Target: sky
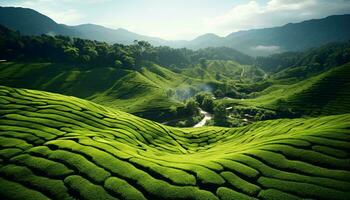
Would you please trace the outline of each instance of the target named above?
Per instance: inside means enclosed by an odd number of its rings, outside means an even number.
[[[43,14],[48,16],[57,22],[69,25],[75,25],[87,23],[99,24],[111,28],[123,28],[139,34],[157,37],[169,40],[190,40],[195,38],[200,35],[207,33],[213,33],[221,36],[225,36],[233,32],[257,28],[262,28],[280,26],[289,23],[299,22],[310,19],[321,18],[331,15],[340,14],[350,14],[350,0],[0,0],[0,6],[10,6],[32,8]]]

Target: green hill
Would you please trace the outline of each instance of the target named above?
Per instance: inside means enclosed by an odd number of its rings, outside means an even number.
[[[278,80],[270,87],[260,92],[255,93],[250,96],[252,98],[241,100],[230,100],[230,101],[249,106],[255,106],[275,110],[289,110],[298,114],[305,115],[303,114],[316,116],[319,115],[344,114],[350,112],[350,67],[350,63],[337,67],[336,67],[318,75],[298,82],[291,85],[289,81]]]
[[[267,72],[270,72],[274,79],[296,78],[303,79],[327,70],[331,68],[345,64],[350,61],[350,54],[348,53],[350,49],[350,42],[348,41],[343,43],[330,43],[317,48],[313,48],[303,52],[287,52],[279,54],[274,54],[270,56],[266,57],[257,57],[254,62],[254,65],[259,67]]]
[[[228,84],[221,82],[238,78],[241,82],[254,80],[262,77],[262,72],[257,68],[249,66],[252,62],[252,58],[232,49],[226,48],[209,48],[196,51],[185,49],[174,49],[167,47],[153,47],[148,42],[138,41],[131,45],[109,44],[95,41],[59,36],[23,36],[4,27],[0,26],[0,36],[3,40],[0,44],[0,84],[7,86],[41,90],[60,93],[90,100],[111,107],[120,109],[150,119],[165,122],[187,118],[197,117],[192,124],[200,118],[196,113],[185,116],[184,107],[185,101],[200,91],[215,91],[219,88],[226,88],[222,94],[227,93]],[[202,76],[203,61],[208,63],[208,68],[204,72],[209,76]],[[230,59],[235,59],[247,65],[240,64]],[[215,58],[219,60],[210,61]]]
[[[190,77],[201,79],[204,79],[210,81],[220,81],[220,82],[224,81],[247,82],[252,82],[263,79],[265,72],[260,69],[250,65],[243,65],[233,60],[206,60],[205,63],[196,65],[195,67],[188,67],[183,70],[182,73]]]
[[[335,114],[350,113],[350,65],[349,63],[345,65],[331,70],[313,79],[317,81],[310,85],[299,93],[294,94],[286,98],[285,101],[278,101],[277,104],[278,107],[287,106],[293,109],[298,112],[310,113],[314,115],[326,115]],[[298,85],[302,86],[303,82]]]
[[[214,127],[180,129],[166,126],[84,100],[52,93],[33,90],[0,87],[0,147],[0,198],[6,199],[173,199],[347,199],[350,194],[350,139],[349,135],[350,121],[350,114],[314,118],[284,119],[258,122],[244,127],[231,129]]]
[[[184,101],[190,97],[201,91],[207,91],[214,92],[219,88],[227,92],[235,84],[239,87],[245,87],[254,81],[262,80],[265,74],[263,71],[250,65],[243,65],[234,61],[216,60],[205,60],[205,67],[200,64],[193,66],[189,65],[183,69],[176,70],[172,71],[166,68],[151,62],[144,62],[139,69],[130,69],[98,66],[94,67],[85,67],[77,64],[57,63],[27,62],[0,62],[0,84],[11,87],[34,89],[58,93],[82,98],[143,117],[161,122],[183,117],[184,116],[175,116],[172,112],[172,108],[176,107],[181,110],[184,105]],[[170,89],[174,94],[168,95]]]
[[[167,117],[171,106],[182,106],[182,103],[173,98],[169,98],[165,92],[169,89],[187,89],[192,83],[192,87],[199,87],[201,83],[188,77],[178,74],[154,64],[150,64],[138,71],[134,70],[119,69],[108,67],[104,67],[88,69],[80,68],[65,64],[39,63],[29,63],[5,62],[0,64],[0,84],[8,86],[42,90],[79,97],[103,104],[104,105],[140,115],[152,119],[158,119],[163,117]]]

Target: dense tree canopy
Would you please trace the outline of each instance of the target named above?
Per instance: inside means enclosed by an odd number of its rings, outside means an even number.
[[[148,42],[142,41],[135,41],[130,45],[115,44],[111,45],[107,43],[63,36],[50,36],[46,35],[36,36],[21,36],[18,32],[14,32],[4,27],[0,26],[0,52],[1,59],[11,60],[32,61],[65,62],[77,64],[87,67],[109,66],[116,67],[122,67],[130,69],[136,69],[141,67],[143,61],[151,61],[172,69],[181,68],[200,63],[207,59],[220,59],[227,60],[234,59],[240,61],[245,64],[252,62],[252,58],[241,53],[233,49],[225,48],[210,48],[194,51],[187,49],[175,49],[163,46],[157,47],[151,46]]]
[[[150,61],[174,70],[180,70],[184,68],[198,65],[202,67],[198,69],[200,70],[206,67],[207,60],[234,60],[242,64],[253,64],[269,72],[276,72],[290,67],[303,66],[308,66],[317,71],[321,71],[329,67],[343,64],[350,61],[350,42],[344,43],[335,43],[327,45],[304,52],[289,52],[263,57],[252,58],[233,49],[225,47],[208,48],[195,51],[183,48],[181,49],[175,49],[165,46],[155,47],[144,41],[134,41],[132,45],[113,44],[113,45],[103,42],[63,36],[50,36],[46,35],[36,36],[22,36],[17,32],[12,31],[0,25],[0,59],[11,60],[29,61],[52,62],[71,63],[83,67],[95,67],[106,66],[130,69],[137,69],[141,67],[143,62]]]
[[[287,52],[279,54],[275,54],[267,57],[257,57],[255,60],[255,65],[261,68],[266,71],[275,72],[291,67],[304,66],[310,66],[316,70],[320,71],[328,68],[334,66],[338,66],[346,63],[350,61],[350,41],[344,43],[333,43],[316,48],[311,49],[305,52]]]

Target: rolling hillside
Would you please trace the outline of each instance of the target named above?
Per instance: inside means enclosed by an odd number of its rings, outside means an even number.
[[[5,62],[0,64],[0,84],[15,87],[22,87],[60,93],[74,96],[94,101],[110,107],[117,108],[132,113],[137,113],[138,115],[153,119],[166,118],[170,106],[182,106],[182,103],[172,98],[167,97],[166,92],[169,89],[187,89],[192,83],[192,87],[199,87],[201,83],[188,77],[178,74],[154,64],[151,64],[139,71],[118,69],[107,67],[88,69],[76,68],[70,65],[63,64],[41,63],[29,63]]]
[[[287,109],[300,114],[315,115],[320,115],[341,114],[350,112],[350,68],[350,63],[346,64],[329,70],[321,74],[293,84],[285,84],[280,80],[272,86],[261,92],[254,94],[256,96],[252,99],[248,99],[239,102],[246,105],[251,105],[276,110]]]
[[[262,71],[249,65],[242,65],[234,61],[212,60],[207,60],[205,69],[197,65],[192,68],[189,66],[181,70],[177,73],[153,63],[144,64],[144,67],[136,70],[110,67],[96,67],[87,69],[72,64],[52,63],[14,62],[4,62],[0,63],[0,84],[6,86],[33,89],[58,93],[77,97],[89,100],[110,107],[119,109],[149,119],[156,120],[162,122],[175,117],[170,112],[171,107],[183,107],[183,100],[191,96],[190,91],[194,92],[205,91],[214,91],[216,87],[226,81],[234,80],[237,82],[250,82],[256,80],[262,79],[264,75]],[[174,91],[175,95],[170,96],[166,93],[170,90]],[[183,94],[184,98],[176,96],[176,92]]]
[[[260,80],[263,79],[265,72],[258,68],[254,67],[250,65],[243,65],[233,60],[207,60],[204,66],[198,65],[192,68],[188,67],[183,70],[182,74],[186,75],[190,77],[203,79],[213,81],[241,81],[248,82],[256,80]]]
[[[0,198],[6,199],[182,199],[348,199],[350,187],[350,139],[349,135],[350,115],[338,115],[308,119],[278,120],[259,122],[245,127],[232,129],[211,127],[179,129],[165,126],[133,116],[129,114],[80,99],[51,93],[32,90],[1,87],[0,149]]]

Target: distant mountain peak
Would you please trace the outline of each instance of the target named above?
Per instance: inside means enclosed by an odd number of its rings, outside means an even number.
[[[213,33],[208,33],[201,35],[194,39],[195,40],[210,39],[220,39],[221,37]]]

